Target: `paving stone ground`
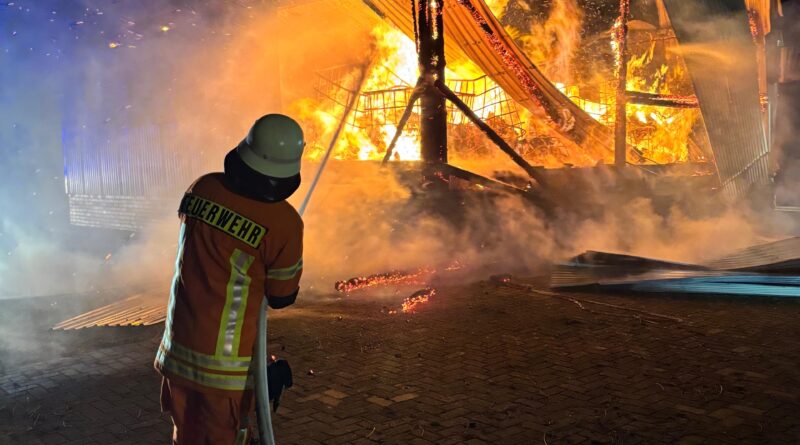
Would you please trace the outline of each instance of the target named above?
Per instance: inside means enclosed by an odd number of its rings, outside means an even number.
[[[291,361],[296,379],[274,419],[279,444],[800,444],[800,304],[792,301],[635,296],[568,295],[564,298],[485,283],[441,287],[438,294],[415,314],[389,314],[387,309],[400,304],[405,292],[378,298],[365,293],[343,298],[305,298],[293,307],[270,315],[271,352]],[[159,380],[151,364],[162,326],[146,328],[111,329],[100,333],[53,333],[47,335],[84,336],[93,340],[24,364],[0,366],[0,444],[168,444],[171,424],[158,407]]]

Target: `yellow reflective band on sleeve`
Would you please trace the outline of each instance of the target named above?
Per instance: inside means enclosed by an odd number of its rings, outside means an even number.
[[[248,374],[240,375],[230,375],[209,373],[182,363],[177,359],[164,354],[160,349],[156,359],[163,369],[176,375],[177,376],[204,386],[219,389],[236,391],[248,389],[252,387],[252,381]]]
[[[181,201],[179,212],[188,216],[199,220],[255,248],[259,245],[266,233],[266,228],[247,218],[219,204],[193,194],[187,193]]]
[[[303,259],[301,258],[295,265],[285,268],[269,269],[267,273],[267,278],[274,280],[289,280],[295,277],[303,268]]]
[[[212,370],[243,372],[248,372],[250,364],[251,357],[217,357],[198,352],[184,346],[180,345],[173,341],[167,346],[163,341],[159,348],[165,355],[174,356],[182,361],[195,366]]]

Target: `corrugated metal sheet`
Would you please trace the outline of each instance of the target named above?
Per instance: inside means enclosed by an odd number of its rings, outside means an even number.
[[[618,289],[636,292],[643,292],[689,294],[710,294],[736,296],[792,297],[796,298],[800,297],[800,277],[792,276],[787,277],[766,275],[755,276],[745,275],[732,275],[709,278],[703,277],[676,279],[643,280],[617,285],[610,285],[609,289],[614,290]]]
[[[66,188],[68,195],[110,196],[154,196],[177,185],[185,188],[204,167],[204,160],[196,155],[194,147],[180,145],[177,127],[171,126],[146,125],[139,127],[104,127],[86,128],[80,127],[64,128],[62,140],[65,165]]]
[[[179,202],[180,195],[176,194],[175,198],[169,199],[154,197],[120,196],[104,196],[96,197],[88,195],[72,195],[68,197],[70,223],[78,226],[100,228],[108,228],[120,230],[136,231],[145,227],[150,223],[162,220],[169,215],[176,215]]]
[[[790,238],[780,241],[753,246],[715,260],[698,265],[669,262],[627,255],[599,252],[587,252],[555,267],[551,275],[551,288],[600,288],[611,291],[720,294],[733,295],[754,295],[784,297],[800,297],[800,238]]]
[[[684,58],[692,78],[717,165],[719,176],[724,190],[730,197],[745,194],[752,186],[770,184],[768,156],[769,149],[764,130],[760,103],[756,51],[750,31],[748,18],[744,2],[725,0],[664,0]]]
[[[93,310],[61,322],[54,326],[53,330],[71,330],[103,326],[146,326],[156,324],[165,320],[167,302],[166,298],[150,293],[134,295],[125,299]]]
[[[469,58],[497,83],[517,102],[537,114],[541,114],[543,109],[556,122],[567,116],[574,118],[574,124],[568,131],[561,131],[562,135],[578,144],[588,154],[596,159],[610,161],[613,156],[613,136],[610,130],[592,118],[547,80],[543,74],[527,57],[507,33],[483,0],[445,0],[444,16],[445,28],[445,52],[448,60]],[[411,13],[411,2],[407,0],[363,0],[366,4],[413,39],[414,31]]]
[[[740,270],[782,272],[800,272],[800,236],[750,247],[736,252],[730,255],[704,263],[708,268],[727,270]]]
[[[622,268],[599,267],[568,265],[557,266],[551,277],[551,288],[600,289],[607,291],[622,291],[664,293],[684,293],[794,297],[800,297],[800,276],[792,275],[771,275],[745,272],[686,270],[654,270],[638,273]]]
[[[64,161],[65,184],[70,206],[70,222],[75,225],[106,228],[134,230],[163,215],[175,206],[164,198],[186,188],[196,177],[208,168],[203,157],[198,156],[194,147],[181,145],[176,126],[147,125],[139,127],[117,127],[109,125],[90,128],[65,124],[62,131],[62,145]]]

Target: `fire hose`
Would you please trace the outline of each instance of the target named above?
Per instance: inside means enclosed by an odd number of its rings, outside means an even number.
[[[257,420],[260,442],[267,445],[275,445],[275,441],[269,402],[269,388],[267,342],[267,314],[268,302],[266,296],[262,301],[259,314],[257,338],[254,359],[256,364],[254,376]],[[336,143],[347,119],[357,102],[365,78],[366,66],[361,69],[360,77],[357,82],[357,88],[353,91],[339,123],[317,172],[298,212],[302,217]],[[274,394],[276,407],[280,394]]]
[[[262,444],[275,445],[275,441],[269,404],[267,364],[267,298],[265,297],[261,302],[256,348],[256,353],[254,359],[256,364],[255,389],[259,435],[260,440]]]

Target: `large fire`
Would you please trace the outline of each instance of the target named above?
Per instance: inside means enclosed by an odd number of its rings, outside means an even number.
[[[382,23],[372,30],[374,61],[369,65],[355,106],[333,152],[334,159],[382,160],[396,131],[398,122],[412,93],[418,77],[417,55],[414,42],[398,30]],[[497,120],[504,116],[509,118],[499,126],[512,127],[519,119],[516,114],[516,108],[509,109],[510,101],[500,87],[469,61],[449,63],[446,70],[447,84],[463,98],[482,119]],[[306,99],[295,104],[300,116],[310,122],[317,135],[331,135],[341,117],[346,99],[341,93],[350,94],[360,76],[359,67],[349,72],[333,71],[333,79],[325,78],[320,100]],[[395,145],[392,161],[412,161],[420,159],[419,111],[418,106]],[[307,150],[307,159],[316,160],[322,157],[326,149],[325,140],[321,139]],[[467,125],[467,118],[453,108],[448,108],[448,121],[455,126]],[[511,133],[515,136],[514,129],[506,129]]]
[[[379,23],[372,31],[374,53],[363,74],[357,68],[321,74],[325,81],[319,98],[305,100],[295,104],[298,113],[314,131],[317,140],[306,150],[309,160],[321,159],[326,149],[328,141],[339,121],[350,94],[358,94],[354,109],[349,116],[333,152],[333,158],[341,160],[382,160],[418,78],[417,58],[414,41],[388,24]],[[547,21],[528,30],[508,29],[535,64],[541,67],[558,89],[601,124],[614,127],[615,79],[599,76],[577,79],[574,72],[594,68],[578,66],[573,54],[579,49],[582,14],[574,0],[556,3]],[[530,162],[548,167],[571,165],[591,165],[598,161],[580,155],[562,139],[553,137],[553,130],[513,102],[500,87],[470,62],[448,61],[447,82],[452,89]],[[700,111],[693,108],[669,108],[629,103],[627,107],[628,141],[641,154],[639,162],[660,164],[703,159],[691,137]],[[663,36],[655,29],[651,32],[639,32],[629,41],[628,90],[663,95],[691,95],[691,84],[682,60],[665,46]],[[448,108],[448,116],[453,142],[451,149],[456,156],[484,153],[489,143],[456,109]],[[392,161],[420,160],[418,108],[413,114],[396,144]],[[507,1],[488,2],[496,15],[502,14]],[[359,91],[353,91],[362,75],[364,79]],[[611,37],[609,52],[614,52],[616,41]]]

